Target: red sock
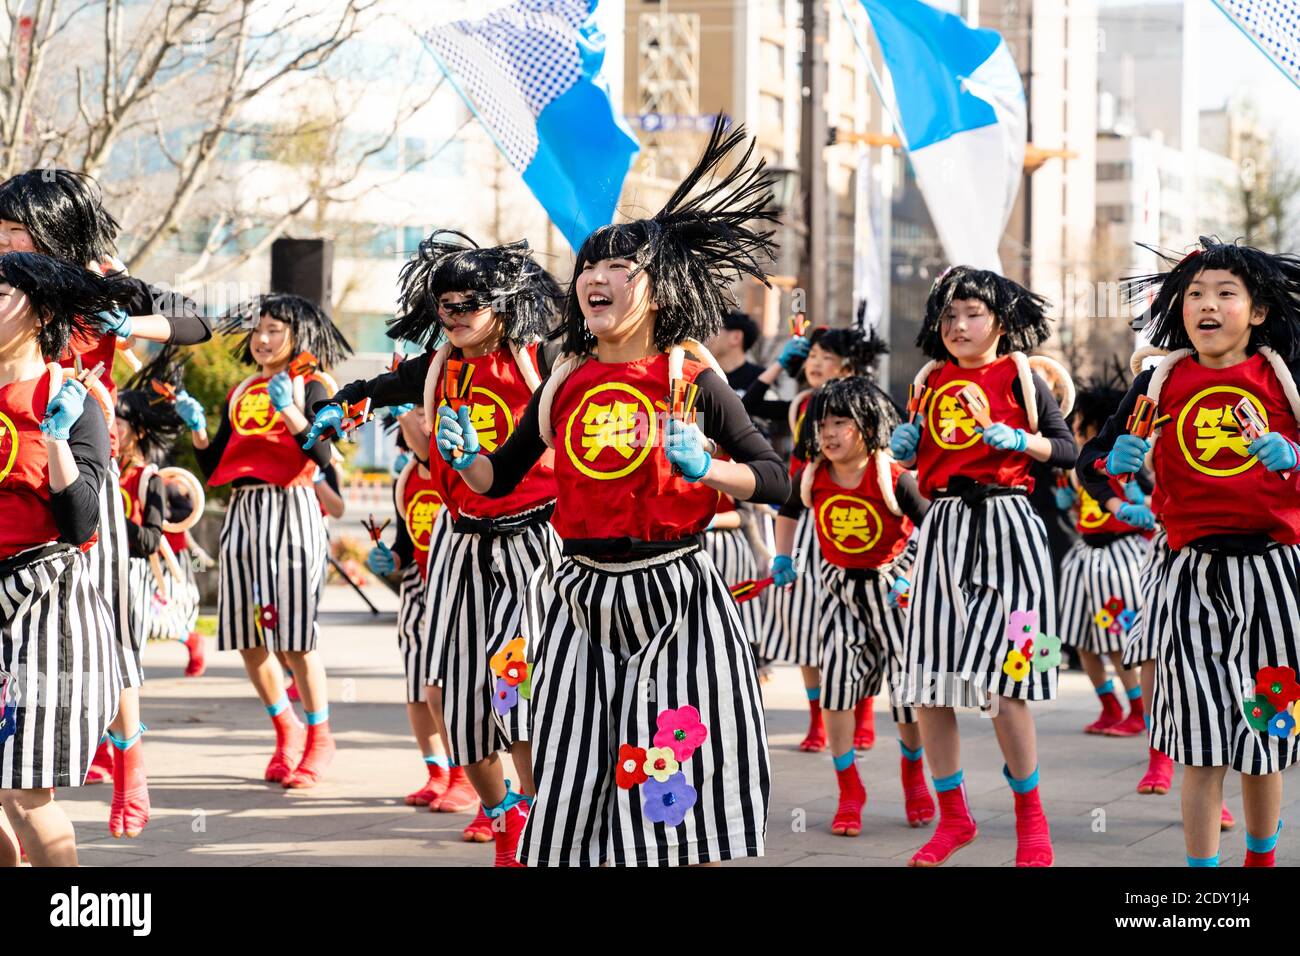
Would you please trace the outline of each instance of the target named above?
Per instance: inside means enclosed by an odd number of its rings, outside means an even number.
[[[855,749],[867,750],[873,747],[875,740],[873,698],[869,696],[859,700],[855,708],[855,730],[854,743]]]
[[[114,767],[114,791],[110,806],[109,830],[112,836],[120,838],[124,835],[134,838],[141,833],[149,819],[150,805],[141,741],[137,740],[132,746],[124,750],[113,747]]]
[[[1254,868],[1275,868],[1275,855],[1277,842],[1283,825],[1280,820],[1277,829],[1271,837],[1262,839],[1254,837],[1247,831],[1246,836],[1246,844],[1247,848],[1243,866]]]
[[[1118,697],[1114,692],[1109,692],[1098,695],[1102,710],[1098,719],[1084,728],[1084,732],[1090,734],[1102,734],[1106,729],[1119,723],[1123,718],[1123,710]]]
[[[1017,841],[1016,867],[1051,867],[1054,857],[1049,826],[1040,801],[1039,788],[1035,787],[1027,792],[1014,794],[1015,800]]]
[[[820,697],[809,700],[810,716],[810,722],[808,732],[805,738],[800,744],[800,750],[807,752],[819,752],[825,748],[827,741],[821,710]]]
[[[114,761],[112,751],[106,734],[98,746],[85,779],[87,785],[111,781]]]
[[[863,785],[855,763],[851,763],[845,769],[836,771],[839,793],[839,800],[836,812],[831,825],[831,832],[835,835],[854,837],[861,833],[861,811],[867,800],[867,794]]]
[[[328,719],[319,723],[307,726],[306,739],[302,760],[283,782],[283,787],[296,789],[314,786],[332,761],[336,750],[336,745],[331,733]]]
[[[929,841],[912,856],[908,866],[929,867],[941,865],[957,850],[971,842],[977,834],[977,827],[968,806],[964,784],[960,782],[961,770],[955,776],[959,782],[956,786],[938,791],[939,821],[936,831]],[[937,790],[941,781],[935,781]]]
[[[1153,748],[1149,748],[1149,763],[1147,771],[1140,781],[1137,787],[1137,792],[1141,794],[1155,794],[1160,795],[1167,794],[1172,786],[1173,766],[1172,760],[1168,756]]]
[[[1140,694],[1138,696],[1129,700],[1130,706],[1128,715],[1121,721],[1105,729],[1104,733],[1109,736],[1136,736],[1145,732],[1144,708]]]
[[[290,706],[272,719],[276,734],[276,747],[264,773],[264,779],[271,782],[283,782],[295,768],[302,757],[305,738],[305,729]]]
[[[922,757],[910,759],[905,755],[900,758],[900,772],[905,802],[905,813],[910,826],[919,827],[930,823],[934,818],[936,810],[934,802],[926,782]]]

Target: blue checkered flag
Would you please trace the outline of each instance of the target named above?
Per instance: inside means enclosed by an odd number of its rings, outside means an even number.
[[[424,35],[439,66],[575,250],[592,230],[611,222],[625,177],[639,146],[611,102],[608,87],[600,73],[604,57],[604,38],[592,19],[599,0],[516,0],[479,18],[460,19],[431,29]]]
[[[1300,86],[1300,0],[1211,0],[1295,85]]]

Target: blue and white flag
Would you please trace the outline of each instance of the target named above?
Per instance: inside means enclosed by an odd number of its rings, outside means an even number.
[[[1300,2],[1296,0],[1211,0],[1295,85],[1300,86]]]
[[[905,146],[936,230],[950,262],[1001,271],[997,248],[1021,186],[1027,133],[1027,106],[1017,65],[997,31],[970,28],[960,17],[940,11],[918,0],[863,0],[892,79]]]
[[[599,0],[516,0],[483,16],[458,20],[432,28],[424,35],[440,67],[575,250],[594,229],[611,222],[626,174],[639,146],[611,101],[608,87],[601,75],[606,40],[592,19]]]

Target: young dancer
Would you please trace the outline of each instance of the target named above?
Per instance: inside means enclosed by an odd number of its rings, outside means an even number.
[[[1084,669],[1103,707],[1099,718],[1084,728],[1086,733],[1130,737],[1143,732],[1145,716],[1136,672],[1124,666],[1122,655],[1127,633],[1141,606],[1140,573],[1155,520],[1147,501],[1153,486],[1146,470],[1125,485],[1112,478],[1102,496],[1076,482],[1054,489],[1060,511],[1074,510],[1079,538],[1062,561],[1058,595],[1062,643],[1077,648]],[[1093,438],[1118,407],[1125,393],[1114,381],[1094,380],[1079,391],[1071,424],[1077,442],[1082,445]],[[1106,670],[1107,657],[1115,670],[1130,706],[1127,716]]]
[[[536,709],[533,752],[538,797],[515,804],[527,818],[518,858],[528,865],[600,864],[683,865],[762,855],[770,774],[758,682],[733,599],[698,541],[723,491],[738,500],[784,501],[790,486],[780,460],[756,429],[699,340],[716,333],[728,301],[726,288],[744,274],[764,278],[758,258],[771,256],[770,233],[756,233],[745,223],[775,221],[762,164],[751,166],[752,144],[736,164],[732,151],[746,139],[742,128],[725,135],[720,121],[700,162],[655,217],[601,228],[586,238],[577,256],[564,318],[566,357],[532,401],[511,438],[489,456],[468,413],[440,409],[436,446],[475,491],[507,496],[548,449],[554,447],[557,497],[553,522],[566,552],[545,617],[542,655],[530,682]],[[689,194],[724,165],[732,171],[691,199]],[[691,394],[700,427],[684,423]],[[687,348],[705,361],[686,360]]]
[[[443,712],[454,768],[437,810],[464,810],[466,776],[489,816],[503,820],[494,830],[497,866],[512,866],[533,788],[528,673],[534,662],[540,609],[559,558],[558,540],[549,522],[556,492],[551,457],[548,453],[504,499],[488,499],[469,490],[443,455],[431,464],[437,487],[453,520],[442,577],[429,580],[428,644],[442,656],[427,678],[442,681]],[[495,449],[507,440],[540,382],[538,342],[553,321],[560,288],[534,260],[526,243],[480,249],[462,234],[442,230],[427,239],[401,273],[402,314],[390,325],[389,335],[430,346],[445,332],[446,343],[379,378],[346,386],[334,397],[334,403],[371,399],[382,406],[419,401],[429,422],[436,420],[439,407],[453,400],[478,430],[484,448]],[[520,789],[511,789],[498,756],[509,750]],[[340,414],[338,403],[319,410],[314,428],[322,430]]]
[[[99,485],[106,480],[110,452],[104,410],[88,395],[84,385],[47,360],[62,354],[72,334],[84,328],[85,318],[113,307],[113,297],[126,294],[118,280],[100,278],[56,259],[27,253],[0,254],[0,515],[0,697],[0,865],[19,865],[19,839],[33,865],[77,865],[74,828],[54,799],[54,788],[82,786],[95,747],[117,710],[121,679],[109,610],[90,576],[84,552],[92,546],[99,519]]]
[[[886,348],[883,341],[856,328],[831,329],[820,327],[788,341],[776,361],[763,373],[745,396],[745,407],[752,415],[764,408],[784,403],[794,444],[790,462],[790,475],[796,474],[807,460],[806,435],[803,425],[812,395],[828,381],[848,376],[869,374]],[[822,560],[812,520],[806,514],[799,520],[792,552],[786,556],[793,564],[797,555],[802,572],[793,578],[793,582],[771,592],[772,616],[759,655],[766,659],[799,664],[810,709],[810,726],[800,750],[819,753],[826,746],[826,732],[820,709],[821,679],[818,669],[823,651],[816,623],[820,608],[819,586]],[[875,739],[873,701],[865,697],[855,705],[854,747],[869,750]],[[783,370],[808,385],[788,403],[758,401]]]
[[[832,380],[814,396],[809,412],[809,462],[799,477],[800,489],[783,507],[777,525],[777,547],[787,569],[798,517],[808,509],[825,563],[821,576],[822,605],[817,628],[823,639],[821,706],[826,718],[840,799],[830,831],[837,835],[858,836],[867,795],[855,764],[853,708],[864,698],[878,694],[887,681],[902,752],[901,773],[907,819],[914,828],[931,822],[936,810],[925,781],[921,736],[914,709],[897,704],[902,683],[904,613],[898,606],[896,588],[906,589],[917,547],[911,539],[915,524],[920,524],[929,505],[920,495],[915,478],[890,458],[886,446],[899,417],[889,398],[865,376]]]
[[[1043,298],[992,272],[956,265],[933,284],[917,345],[932,359],[916,376],[914,385],[932,390],[922,420],[897,425],[890,447],[905,467],[915,462],[922,494],[934,502],[921,527],[907,623],[904,702],[919,708],[920,726],[941,808],[936,834],[911,859],[910,866],[936,866],[976,837],[976,826],[965,797],[955,705],[991,708],[995,731],[1006,762],[1003,771],[1016,800],[1017,866],[1050,866],[1053,856],[1048,823],[1039,798],[1036,735],[1027,702],[1055,697],[1060,641],[1054,636],[1055,602],[1044,526],[1027,501],[1031,460],[1066,469],[1074,462],[1077,446],[1046,383],[1031,370],[1023,352],[1042,343],[1049,334]]]
[[[1149,454],[1155,475],[1156,509],[1166,530],[1167,550],[1152,569],[1153,613],[1145,622],[1157,647],[1151,745],[1184,766],[1182,801],[1187,860],[1193,867],[1218,865],[1223,776],[1229,767],[1241,773],[1246,823],[1246,866],[1271,866],[1281,825],[1282,771],[1296,759],[1300,613],[1295,583],[1300,577],[1300,473],[1295,445],[1300,406],[1294,374],[1300,354],[1300,258],[1202,238],[1199,246],[1165,273],[1132,281],[1133,298],[1155,291],[1147,328],[1154,345],[1172,350],[1155,369],[1140,373],[1119,409],[1080,456],[1079,475],[1092,481],[1097,473],[1123,479],[1139,470]],[[1129,433],[1128,420],[1142,395],[1156,404],[1150,437]]]
[[[317,305],[292,294],[262,295],[229,314],[223,332],[250,329],[237,343],[234,354],[245,364],[256,364],[258,371],[230,389],[215,438],[209,438],[203,408],[187,394],[177,399],[176,409],[191,431],[196,457],[212,486],[230,483],[234,489],[221,534],[218,603],[218,650],[239,650],[247,673],[275,728],[276,746],[263,778],[290,788],[314,787],[332,760],[336,746],[330,730],[326,672],[317,650],[317,608],[325,578],[327,547],[324,519],[311,483],[315,470],[329,464],[330,445],[303,448],[309,423],[304,410],[328,397],[334,385],[323,372],[344,359],[352,349],[328,317]],[[305,733],[285,693],[280,654],[292,672],[307,715]],[[317,371],[290,375],[290,365],[305,351],[321,363]]]
[[[113,372],[116,355],[130,337],[180,345],[202,343],[211,337],[211,328],[192,301],[126,276],[125,266],[114,257],[118,223],[103,206],[99,186],[91,177],[62,169],[33,169],[0,183],[0,251],[34,251],[101,273],[114,273],[124,291],[115,308],[105,311],[73,335],[59,359],[66,368],[103,368],[98,383],[91,388],[111,413],[117,396]],[[128,560],[116,432],[110,429],[110,477],[100,486],[101,508],[97,544],[87,552],[91,575],[112,610],[124,683],[118,711],[110,728],[128,750],[140,740],[139,689],[144,677],[140,660],[142,645],[130,625],[127,577]],[[124,804],[133,817],[148,813],[134,803],[148,798],[143,783],[128,790],[121,781],[114,781],[114,804]],[[88,781],[97,783],[111,776],[114,757],[106,735],[99,747]],[[115,819],[110,804],[110,831]]]

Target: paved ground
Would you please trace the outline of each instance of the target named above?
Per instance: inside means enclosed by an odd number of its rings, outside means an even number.
[[[76,824],[83,864],[98,866],[489,865],[491,847],[460,842],[467,815],[429,813],[405,807],[401,797],[423,781],[423,766],[409,736],[391,613],[376,622],[346,588],[328,588],[322,646],[330,677],[331,710],[340,750],[327,780],[312,791],[287,791],[259,780],[274,738],[234,654],[212,655],[208,674],[198,680],[181,678],[184,650],[174,645],[152,645],[147,649],[144,715],[154,818],[140,839],[114,841],[106,831],[108,788],[101,786],[61,792],[60,798]],[[1060,864],[1091,866],[1173,865],[1184,859],[1176,791],[1165,797],[1137,796],[1133,788],[1146,763],[1142,741],[1089,738],[1078,730],[1096,715],[1095,699],[1083,675],[1063,674],[1061,700],[1037,708],[1044,793]],[[829,758],[796,750],[806,727],[806,708],[796,669],[781,667],[765,690],[774,776],[767,857],[741,865],[792,866],[901,866],[925,837],[906,825],[897,775],[898,749],[888,734],[858,760],[870,794],[860,838],[836,838],[827,832],[836,793]],[[1012,798],[1001,777],[992,727],[973,714],[963,717],[968,788],[982,834],[953,860],[956,865],[1008,865],[1014,853]],[[1244,851],[1241,823],[1223,842],[1224,863],[1239,863]],[[1300,863],[1300,844],[1283,839],[1278,863]],[[381,607],[392,612],[396,599],[373,585],[366,590]],[[1228,803],[1240,817],[1239,784],[1229,778]],[[887,713],[878,713],[878,730],[887,730]]]

